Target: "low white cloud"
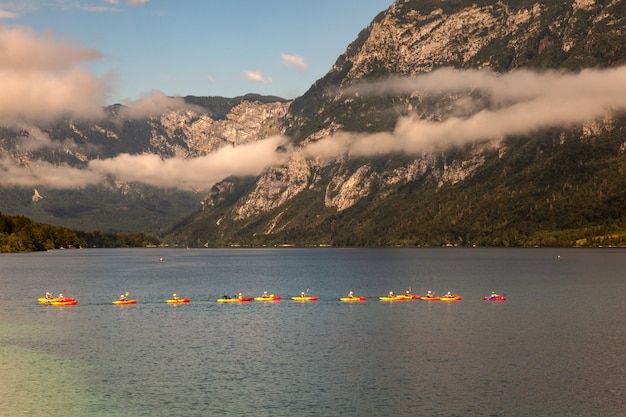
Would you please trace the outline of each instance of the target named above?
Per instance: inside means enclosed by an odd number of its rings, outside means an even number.
[[[305,150],[310,157],[329,157],[348,153],[353,155],[366,156],[398,152],[415,154],[476,141],[497,139],[510,135],[526,135],[544,128],[567,127],[592,121],[609,113],[626,111],[626,66],[612,69],[595,70],[584,70],[578,73],[566,73],[557,71],[537,72],[522,70],[499,75],[488,71],[461,71],[445,69],[415,77],[393,77],[380,82],[359,84],[351,87],[347,93],[363,95],[389,95],[431,93],[453,94],[465,92],[479,92],[491,102],[488,108],[465,106],[462,116],[448,114],[439,122],[424,120],[414,116],[400,118],[393,132],[373,134],[354,134],[342,132],[309,145]]]
[[[145,4],[149,2],[149,0],[128,0],[128,4],[133,5],[141,5]]]
[[[284,64],[292,66],[295,66],[300,69],[303,70],[307,69],[307,64],[303,57],[295,55],[281,54],[281,60]]]
[[[144,184],[162,188],[206,189],[229,176],[257,176],[268,167],[286,163],[287,153],[277,148],[287,145],[288,139],[279,135],[263,140],[235,147],[224,147],[206,156],[188,159],[182,158],[174,158],[164,159],[154,154],[142,154],[136,155],[122,154],[113,158],[92,160],[84,169],[73,168],[65,165],[54,165],[46,162],[36,161],[24,166],[17,165],[14,161],[6,157],[0,159],[0,186],[37,187],[45,187],[55,189],[71,189],[94,185],[103,184],[111,178],[127,182]]]
[[[256,71],[245,71],[244,73],[244,77],[249,81],[264,83],[271,83],[272,81],[271,77],[267,76],[260,72]]]

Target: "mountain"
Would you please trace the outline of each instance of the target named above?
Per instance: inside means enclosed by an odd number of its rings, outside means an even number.
[[[467,245],[622,245],[626,242],[624,177],[626,158],[623,82],[626,59],[625,2],[618,0],[516,1],[398,0],[375,18],[337,60],[328,73],[294,101],[253,95],[236,98],[185,97],[149,114],[122,106],[110,106],[107,118],[97,121],[62,120],[53,126],[5,127],[0,133],[4,172],[27,166],[41,174],[39,161],[68,168],[68,179],[78,173],[106,173],[106,181],[79,183],[73,188],[57,188],[52,180],[32,188],[4,183],[0,212],[25,214],[38,221],[81,229],[157,233],[170,243],[183,246],[282,245],[388,246]],[[167,164],[182,159],[220,166],[222,160],[248,169],[225,169],[201,178],[192,175],[204,166]],[[145,166],[144,173],[129,172],[133,165],[154,159],[126,159],[128,155],[157,155],[162,162]],[[184,175],[186,187],[177,187],[174,179]],[[154,167],[172,174],[160,176]],[[255,165],[266,161],[263,171]]]
[[[461,73],[455,78],[476,77],[478,69],[504,75],[530,70],[506,88],[524,96],[525,82],[535,74],[567,84],[557,74],[580,74],[583,69],[618,68],[625,63],[624,1],[476,1],[470,5],[461,1],[397,1],[364,29],[326,75],[290,105],[283,127],[295,145],[288,164],[268,170],[251,182],[224,181],[214,188],[204,211],[180,223],[169,238],[190,244],[276,245],[588,245],[624,243],[624,121],[623,114],[606,114],[581,122],[548,124],[528,130],[510,128],[511,134],[478,134],[467,140],[438,145],[418,147],[411,152],[382,150],[378,153],[356,148],[325,158],[306,158],[305,153],[328,138],[326,146],[342,148],[346,132],[356,133],[364,144],[377,133],[398,133],[400,121],[412,118],[424,122],[422,128],[433,130],[449,122],[468,127],[486,113],[485,123],[500,119],[498,109],[525,103],[529,98],[491,96],[477,88],[437,88],[451,68]],[[415,89],[401,89],[402,82],[418,84]],[[432,75],[420,84],[419,75]],[[396,88],[384,81],[397,79]],[[381,142],[370,141],[374,151]],[[523,123],[523,114],[513,117]],[[378,94],[361,93],[378,89]],[[486,84],[499,80],[492,76]],[[512,116],[501,111],[503,118]],[[389,140],[400,140],[395,134]]]
[[[21,123],[14,126],[0,127],[0,165],[5,173],[0,183],[12,185],[11,178],[17,171],[31,186],[3,186],[0,201],[0,212],[24,215],[38,222],[60,225],[79,230],[97,230],[106,232],[147,233],[162,235],[175,221],[201,208],[207,193],[200,189],[155,186],[151,184],[128,181],[109,175],[103,180],[90,178],[95,174],[87,169],[90,163],[113,160],[122,155],[154,155],[165,160],[169,158],[193,158],[226,146],[235,146],[256,141],[276,132],[276,122],[286,111],[286,99],[250,94],[234,98],[190,96],[183,98],[150,97],[148,106],[130,108],[119,105],[108,106],[105,118],[98,120],[59,120],[54,123]]]

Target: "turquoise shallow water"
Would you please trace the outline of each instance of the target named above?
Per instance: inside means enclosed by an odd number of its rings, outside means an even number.
[[[617,249],[439,249],[264,249],[196,250],[156,249],[60,251],[0,256],[0,386],[1,416],[77,415],[84,416],[209,416],[214,415],[347,416],[623,416],[626,412],[626,302],[621,295],[626,289],[626,251]],[[414,293],[453,291],[464,295],[462,302],[378,302],[378,296],[411,288]],[[258,296],[265,290],[285,297],[278,303],[219,304],[215,300],[227,292]],[[79,300],[79,306],[58,308],[35,302],[46,291],[62,292]],[[314,303],[297,303],[288,299],[307,288],[321,299]],[[347,304],[337,301],[349,291],[369,297],[365,303]],[[110,302],[127,291],[139,304],[114,307]],[[485,302],[480,298],[494,289],[509,296],[506,302]],[[174,293],[193,299],[188,305],[169,305],[163,302]]]

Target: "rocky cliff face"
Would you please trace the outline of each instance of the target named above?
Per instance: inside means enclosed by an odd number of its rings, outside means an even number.
[[[0,135],[0,146],[3,164],[24,167],[34,166],[43,161],[59,166],[66,164],[78,168],[84,167],[89,161],[102,158],[113,158],[121,154],[155,154],[167,158],[193,158],[206,155],[226,146],[234,147],[253,142],[280,133],[280,121],[288,109],[289,102],[284,100],[249,101],[236,99],[223,117],[215,117],[212,109],[198,106],[186,106],[151,117],[130,117],[119,105],[111,108],[107,119],[95,121],[59,121],[56,125],[11,127],[5,127]],[[52,184],[37,187],[43,196],[32,205],[32,188],[6,188],[4,194],[11,197],[0,200],[0,212],[26,215],[37,221],[84,229],[123,232],[136,231],[157,233],[175,221],[203,206],[204,192],[161,190],[113,178],[101,186],[84,188],[78,185],[72,189],[56,187]]]
[[[143,226],[140,231],[163,230],[188,215],[167,237],[171,242],[183,245],[348,244],[416,245],[436,242],[462,244],[481,239],[490,244],[508,244],[537,231],[536,224],[555,229],[582,227],[578,217],[559,211],[573,200],[589,197],[585,190],[596,190],[607,207],[588,207],[589,212],[609,214],[620,199],[616,190],[626,143],[620,136],[625,128],[621,116],[608,111],[604,116],[556,127],[541,125],[529,133],[494,133],[471,140],[449,141],[457,132],[476,128],[462,123],[474,116],[496,113],[511,104],[507,95],[490,94],[490,85],[521,69],[577,73],[586,68],[615,68],[626,63],[626,2],[622,0],[560,0],[552,2],[500,0],[397,0],[355,38],[325,76],[296,100],[186,98],[186,105],[148,118],[129,118],[120,107],[111,108],[109,119],[95,122],[60,121],[55,127],[4,128],[0,135],[0,145],[18,164],[27,165],[38,158],[80,167],[95,159],[123,154],[156,154],[164,158],[197,158],[256,142],[277,134],[289,137],[289,143],[281,145],[282,163],[269,165],[260,175],[227,178],[215,184],[207,180],[206,189],[175,196],[162,190],[111,180],[106,201],[115,201],[121,193],[127,199],[106,210],[97,202],[67,204],[62,201],[80,200],[75,192],[51,192],[65,194],[50,208],[50,191],[42,188],[37,210],[21,211],[37,220],[75,227],[68,219],[100,218],[100,225],[125,217],[136,219],[150,211],[152,226]],[[407,88],[398,88],[424,75],[436,73],[444,67],[462,71],[486,69],[495,76],[478,87],[460,89],[438,87],[441,78]],[[374,148],[408,142],[439,126],[451,126],[448,133],[428,147],[375,152]],[[32,137],[28,149],[19,144],[22,136]],[[112,214],[108,216],[84,216],[99,210]],[[387,91],[395,76],[404,82]],[[476,117],[486,126],[499,120]],[[601,165],[616,169],[610,174],[600,170]],[[344,147],[346,143],[361,143],[361,148]],[[602,160],[592,160],[597,149]],[[509,90],[524,90],[513,83]],[[367,142],[374,133],[380,140]],[[32,190],[26,196],[31,208]]]
[[[624,1],[571,0],[546,3],[534,1],[480,1],[474,2],[399,0],[374,19],[332,67],[326,76],[316,82],[307,93],[293,102],[284,120],[284,129],[296,144],[287,165],[266,170],[255,182],[252,190],[235,203],[230,214],[233,227],[253,233],[254,224],[264,223],[263,234],[294,228],[294,218],[285,214],[300,206],[297,196],[310,199],[319,192],[317,209],[309,214],[317,219],[388,198],[410,184],[433,183],[436,189],[463,183],[491,164],[494,155],[501,159],[511,149],[503,144],[502,137],[472,144],[470,148],[453,155],[449,151],[419,153],[413,156],[386,156],[386,162],[356,159],[347,153],[330,158],[304,158],[302,148],[341,131],[382,132],[393,130],[397,119],[408,115],[430,121],[443,121],[461,111],[469,101],[477,112],[493,105],[470,91],[457,94],[439,94],[417,90],[375,100],[344,93],[358,82],[378,80],[390,75],[416,76],[444,67],[463,69],[487,69],[501,73],[521,68],[578,70],[588,67],[603,67],[625,62],[624,49],[620,42],[624,40]],[[601,130],[607,128],[604,120],[590,123]]]

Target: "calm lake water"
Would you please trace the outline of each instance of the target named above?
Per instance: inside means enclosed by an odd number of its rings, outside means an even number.
[[[438,249],[241,249],[213,250],[155,249],[109,250],[93,249],[0,255],[0,416],[398,416],[625,416],[626,408],[626,249]],[[379,302],[378,297],[393,291],[399,294],[410,287],[415,294],[455,292],[464,296],[461,302]],[[284,300],[274,303],[221,304],[214,301],[226,292],[257,296],[264,291],[279,294]],[[78,299],[77,307],[54,307],[36,303],[48,290]],[[307,290],[321,299],[313,303],[297,303],[288,298]],[[349,304],[337,301],[350,291],[369,298],[365,303]],[[507,302],[487,302],[480,298],[494,290],[508,294]],[[126,292],[139,303],[128,306],[114,306],[110,302]],[[163,301],[174,293],[192,300],[188,305],[170,305]]]

